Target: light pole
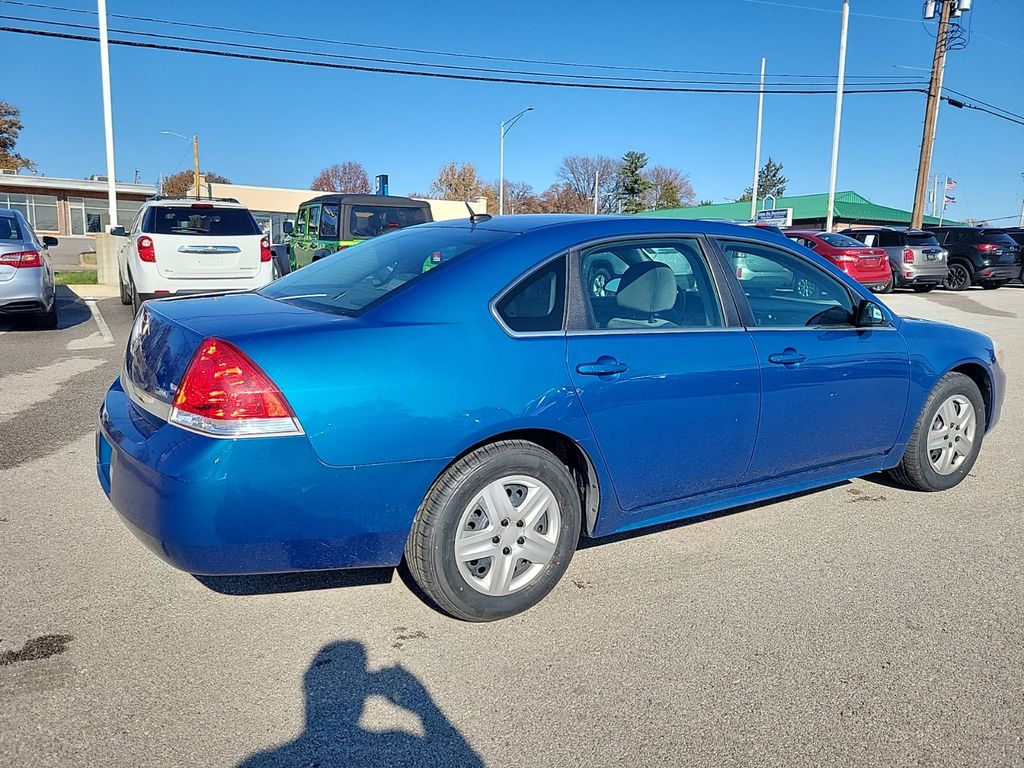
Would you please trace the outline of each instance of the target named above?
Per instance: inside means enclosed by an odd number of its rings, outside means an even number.
[[[837,178],[839,144],[842,114],[842,107],[845,76],[849,6],[848,0],[843,0],[838,74],[832,150],[826,231],[831,232],[833,228],[834,218],[834,208]]]
[[[503,215],[504,203],[504,139],[506,134],[517,121],[526,113],[534,109],[531,105],[508,120],[500,122],[500,159],[499,182],[499,215]]]
[[[103,107],[108,194],[109,224],[110,229],[117,226],[116,188],[110,83],[106,0],[98,0],[98,27],[100,48],[102,97]]]
[[[758,189],[760,165],[761,142],[764,96],[764,85],[766,60],[763,56],[761,62],[760,82],[758,106],[755,151],[754,174],[752,187],[751,208],[750,220],[756,219],[756,209],[758,198]]]
[[[194,135],[190,137],[182,134],[171,131],[164,130],[159,133],[165,135],[169,135],[192,141],[193,147],[193,183],[195,190],[196,199],[200,199],[201,195],[200,186],[200,171],[198,141],[198,136]]]

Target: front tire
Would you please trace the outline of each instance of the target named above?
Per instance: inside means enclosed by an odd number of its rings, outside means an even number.
[[[912,489],[922,491],[937,491],[949,489],[960,483],[970,472],[979,454],[983,440],[986,422],[985,404],[980,391],[974,381],[963,374],[952,372],[942,377],[934,388],[919,416],[901,463],[888,473],[894,480]]]
[[[119,283],[120,300],[121,304],[127,306],[132,304],[132,296],[130,290],[125,284],[119,269],[118,283]]]
[[[483,446],[457,461],[434,483],[418,511],[404,552],[409,572],[416,584],[439,609],[463,621],[493,621],[525,611],[540,602],[561,579],[575,551],[581,528],[580,496],[568,468],[553,455],[536,444],[520,440],[507,440]]]
[[[130,285],[130,293],[132,310],[133,316],[137,316],[142,307],[143,301],[134,283],[134,281],[129,275]]]

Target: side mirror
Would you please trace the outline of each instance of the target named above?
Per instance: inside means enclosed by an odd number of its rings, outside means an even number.
[[[870,300],[864,299],[859,304],[857,309],[856,322],[856,327],[869,327],[885,325],[887,321],[884,312],[878,304]]]
[[[110,235],[118,237],[126,237],[127,235],[124,226],[117,226],[115,227],[111,227],[109,231]]]
[[[293,231],[294,225],[292,220],[287,220],[283,222],[282,228],[285,235],[290,235]]]
[[[58,239],[52,236],[43,236],[42,241],[45,246],[49,247],[58,245]]]
[[[314,262],[324,258],[331,255],[331,251],[325,248],[321,248],[316,250],[312,255],[312,261]]]

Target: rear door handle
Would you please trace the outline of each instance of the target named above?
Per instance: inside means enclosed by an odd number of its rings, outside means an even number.
[[[597,361],[578,364],[575,368],[580,375],[603,376],[609,376],[619,374],[628,370],[628,366],[618,361],[614,357],[602,356]]]
[[[773,364],[779,364],[789,366],[796,366],[806,360],[806,356],[800,353],[796,350],[792,348],[787,348],[782,352],[769,354],[768,361]]]

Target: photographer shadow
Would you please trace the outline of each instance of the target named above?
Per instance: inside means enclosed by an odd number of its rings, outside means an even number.
[[[365,648],[358,642],[336,642],[321,648],[305,674],[306,719],[304,731],[298,738],[281,746],[252,755],[240,764],[240,768],[287,768],[293,766],[343,766],[347,768],[373,768],[379,766],[435,766],[482,767],[484,763],[436,705],[421,682],[402,667],[396,666],[374,672],[368,671]],[[380,697],[420,718],[423,735],[397,730],[378,732],[365,730],[359,723],[370,696]]]

